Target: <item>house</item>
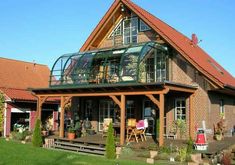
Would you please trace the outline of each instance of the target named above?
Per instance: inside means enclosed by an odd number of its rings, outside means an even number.
[[[170,26],[129,0],[115,0],[107,12],[85,42],[78,53],[69,54],[63,55],[57,59],[51,71],[49,88],[34,89],[33,91],[39,98],[39,104],[42,104],[49,97],[61,97],[60,137],[64,137],[64,107],[71,99],[73,116],[78,116],[82,119],[90,119],[93,127],[97,132],[102,131],[104,118],[112,118],[114,123],[120,123],[120,144],[123,145],[125,141],[125,130],[127,119],[134,118],[138,120],[143,119],[148,119],[149,126],[146,132],[147,135],[158,135],[159,146],[164,145],[164,135],[171,131],[173,121],[180,119],[186,121],[187,125],[187,137],[195,137],[195,127],[205,127],[213,132],[213,124],[218,123],[222,114],[228,123],[226,129],[229,130],[233,127],[235,115],[235,78],[230,74],[203,50],[199,46],[195,35],[190,39]],[[41,113],[40,106],[38,110],[40,119]]]
[[[9,59],[4,58],[0,58],[0,91],[5,97],[4,127],[4,137],[9,136],[10,132],[17,128],[15,126],[23,126],[27,129],[31,130],[33,129],[36,117],[37,101],[37,97],[32,94],[30,88],[39,88],[48,87],[50,72],[49,68],[45,65]],[[51,99],[47,101],[42,108],[44,112],[44,116],[42,118],[42,122],[45,123],[48,118],[52,118],[54,121],[58,119],[58,101],[53,100]],[[56,129],[58,124],[55,122],[51,126],[53,130]]]

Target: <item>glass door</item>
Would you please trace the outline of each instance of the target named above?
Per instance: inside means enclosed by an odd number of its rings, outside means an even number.
[[[116,117],[114,111],[114,105],[113,101],[109,100],[101,100],[99,104],[99,131],[102,131],[103,129],[103,124],[104,118],[112,118],[113,120],[113,122]]]
[[[147,99],[146,98],[143,102],[143,119],[147,119],[148,121],[148,128],[146,130],[146,135],[155,135],[156,130],[155,126],[156,128],[155,124],[156,126],[155,122],[156,124],[156,106],[152,103],[153,102]]]

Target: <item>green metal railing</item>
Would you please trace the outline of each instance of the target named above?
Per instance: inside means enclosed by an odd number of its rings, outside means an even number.
[[[167,63],[167,59],[168,53],[167,48],[154,42],[148,42],[144,43],[117,48],[91,51],[79,53],[75,53],[67,54],[63,55],[56,60],[52,68],[50,78],[50,87],[71,86],[87,85],[112,84],[129,82],[140,83],[148,83],[148,77],[152,75],[156,77],[157,75],[156,71],[164,67],[164,65],[160,66],[158,59],[164,60],[164,64]],[[159,55],[163,56],[165,58],[158,58]],[[167,68],[164,68],[166,73],[167,75]],[[156,78],[150,78],[152,79],[157,80]],[[166,76],[161,79],[164,80]],[[153,58],[154,62],[152,60]]]

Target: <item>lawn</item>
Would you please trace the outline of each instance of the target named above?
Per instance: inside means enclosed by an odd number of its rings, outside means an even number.
[[[22,144],[18,142],[9,141],[5,141],[5,139],[0,139],[0,165],[6,164],[6,165],[10,164],[11,165],[46,165],[44,164],[53,165],[53,164],[60,165],[68,164],[81,165],[132,165],[130,164],[141,165],[146,164],[146,163],[138,161],[124,160],[108,160],[105,158],[101,156],[94,156],[90,155],[78,154],[66,152],[52,150],[48,150],[43,148],[36,148],[32,146],[29,144]]]

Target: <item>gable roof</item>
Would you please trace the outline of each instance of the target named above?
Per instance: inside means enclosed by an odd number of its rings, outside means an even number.
[[[167,42],[174,48],[187,60],[197,69],[207,77],[211,81],[212,81],[221,87],[227,86],[231,86],[235,87],[235,78],[229,73],[221,66],[211,57],[197,45],[192,44],[192,40],[187,37],[173,28],[156,17],[140,7],[129,0],[115,0],[114,2],[105,15],[88,38],[80,50],[82,51],[86,51],[91,43],[93,38],[98,34],[103,27],[103,23],[107,21],[114,11],[121,3],[132,11],[139,17],[149,26],[154,30]]]
[[[12,100],[30,101],[35,101],[36,103],[37,99],[36,97],[32,95],[31,91],[26,90],[24,89],[20,89],[6,88],[0,87],[0,91],[2,91],[6,96]]]
[[[29,88],[44,88],[48,87],[49,83],[49,80],[50,72],[49,68],[45,65],[38,64],[15,60],[3,58],[0,58],[0,91],[1,91],[11,99],[13,100],[30,101],[36,101],[37,99],[36,97],[32,95],[31,91],[27,90]]]
[[[10,88],[17,89],[39,88],[45,88],[49,86],[49,80],[50,72],[49,68],[45,65],[15,60],[3,58],[0,58],[0,87]]]

